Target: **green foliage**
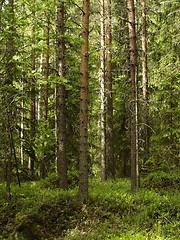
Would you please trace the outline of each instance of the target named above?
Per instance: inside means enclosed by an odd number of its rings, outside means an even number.
[[[11,124],[18,163],[20,164],[20,148],[23,144],[24,156],[24,165],[19,167],[20,179],[23,181],[32,180],[28,166],[29,157],[35,152],[35,172],[39,175],[41,163],[45,163],[48,177],[42,181],[23,182],[21,188],[16,187],[15,161],[12,157],[12,203],[5,201],[5,184],[0,184],[0,234],[2,239],[15,236],[19,239],[37,238],[42,239],[129,239],[142,239],[177,240],[179,236],[179,195],[180,177],[179,172],[170,169],[179,167],[180,132],[179,127],[180,110],[179,93],[180,78],[179,69],[179,2],[154,0],[148,1],[148,59],[149,93],[149,111],[151,135],[150,156],[147,162],[143,163],[143,170],[150,173],[142,179],[142,187],[148,189],[141,189],[138,194],[132,195],[129,190],[130,186],[129,180],[118,180],[102,183],[95,179],[90,179],[89,200],[86,205],[81,206],[76,198],[78,182],[79,114],[79,76],[81,37],[81,1],[64,1],[66,9],[65,44],[65,69],[66,77],[57,77],[56,55],[54,45],[57,38],[55,27],[57,1],[45,1],[39,0],[35,5],[33,1],[17,0],[14,5],[14,15],[8,1],[1,1],[3,5],[0,11],[0,24],[1,36],[0,57],[1,61],[0,74],[0,180],[4,181],[5,170],[9,146],[8,141],[8,119],[7,112],[11,109],[13,118]],[[114,147],[117,175],[125,177],[129,176],[130,143],[129,138],[129,98],[128,39],[126,2],[121,0],[114,0],[112,4],[113,40],[113,81]],[[89,169],[96,177],[99,173],[100,143],[99,113],[100,109],[98,76],[99,68],[99,2],[94,0],[91,9],[89,72],[89,160],[90,164]],[[55,132],[55,90],[58,83],[63,84],[66,89],[67,145],[69,191],[62,191],[58,189],[59,182],[58,177],[55,173],[56,143]],[[45,62],[47,46],[46,41],[46,16],[47,12],[50,18],[49,83],[48,121],[44,121],[44,102],[45,88],[47,84],[45,80]],[[35,79],[36,107],[38,104],[38,117],[35,122],[35,138],[31,138],[30,126],[31,86],[32,78]],[[35,51],[35,69],[32,69],[32,51]],[[23,137],[19,135],[23,129]]]
[[[143,180],[143,187],[150,188],[156,188],[160,190],[165,189],[169,189],[173,190],[174,189],[178,190],[180,187],[180,174],[178,170],[171,170],[170,172],[158,171],[153,172],[148,174]]]
[[[38,239],[75,239],[73,240],[85,239],[89,240],[114,239],[120,240],[129,239],[143,240],[148,238],[153,240],[157,239],[162,240],[177,240],[180,233],[179,214],[180,200],[178,191],[172,192],[168,190],[164,192],[157,192],[154,190],[141,189],[136,195],[131,194],[129,190],[130,184],[128,180],[121,180],[109,181],[102,183],[95,179],[90,180],[90,192],[89,201],[85,204],[81,204],[76,197],[77,192],[77,188],[66,191],[57,189],[53,189],[56,184],[57,179],[56,175],[52,175],[44,180],[28,183],[23,183],[21,189],[14,185],[12,188],[12,200],[9,205],[4,198],[1,198],[0,207],[0,234],[4,237],[11,236],[13,240],[15,234],[23,237],[27,234],[29,235],[33,234]],[[0,185],[0,192],[2,196],[5,190],[4,185]],[[32,233],[32,227],[34,230]]]
[[[150,95],[150,112],[152,132],[151,141],[151,157],[153,156],[155,161],[158,158],[161,163],[162,169],[174,164],[178,167],[179,157],[179,141],[180,137],[179,132],[179,120],[180,115],[179,106],[179,95],[180,91],[179,84],[179,47],[177,41],[179,33],[179,16],[178,18],[179,6],[178,1],[169,2],[153,1],[149,5],[149,27],[148,31],[149,39],[149,69],[153,69],[149,71]]]
[[[128,232],[121,234],[121,236],[120,237],[116,236],[111,236],[110,238],[106,238],[104,239],[120,240],[125,240],[129,239],[138,240],[148,240],[146,239],[155,240],[167,240],[171,238],[167,238],[159,235],[160,234],[147,233],[142,231],[137,233],[133,231],[128,231]]]
[[[52,174],[49,174],[46,178],[39,181],[37,183],[40,188],[43,188],[54,189],[58,188],[59,183],[58,180],[58,174],[54,173],[50,173]]]

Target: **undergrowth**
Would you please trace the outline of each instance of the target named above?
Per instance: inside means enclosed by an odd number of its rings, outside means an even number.
[[[23,183],[21,189],[15,185],[12,186],[12,199],[9,204],[4,197],[5,186],[1,183],[0,190],[1,197],[0,200],[0,239],[17,240],[23,239],[44,240],[59,239],[92,240],[100,239],[124,240],[128,239],[139,240],[144,240],[148,239],[155,240],[175,240],[179,239],[180,233],[180,215],[179,211],[180,207],[180,201],[178,189],[169,190],[171,189],[162,190],[148,189],[143,188],[136,194],[131,194],[130,190],[130,182],[126,179],[119,179],[103,183],[96,179],[90,180],[89,193],[89,199],[86,204],[81,204],[76,197],[78,189],[74,188],[64,192],[55,187],[55,176],[42,180],[43,181]]]

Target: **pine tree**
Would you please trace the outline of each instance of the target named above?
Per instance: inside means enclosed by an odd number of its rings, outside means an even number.
[[[30,159],[29,166],[31,171],[31,175],[33,179],[34,177],[35,171],[35,167],[36,155],[34,145],[36,133],[36,78],[34,74],[36,70],[36,65],[35,46],[35,16],[36,12],[35,7],[35,1],[33,2],[32,17],[32,22],[33,22],[31,34],[32,41],[31,58],[32,78],[31,76],[30,83],[30,145],[31,143],[30,150],[31,148],[30,155]]]
[[[88,195],[88,70],[89,48],[89,24],[90,4],[90,0],[83,0],[83,6],[82,11],[83,9],[82,24],[82,35],[83,43],[81,49],[81,57],[80,78],[80,139],[79,166],[79,198],[83,201],[87,199]]]
[[[65,76],[65,42],[64,38],[65,30],[65,22],[64,16],[65,10],[65,6],[64,2],[60,1],[58,2],[57,15],[57,37],[58,35],[57,44],[57,60],[58,76],[62,82],[62,83],[57,84],[56,109],[57,107],[57,142],[58,146],[57,155],[57,168],[59,176],[59,184],[60,188],[65,189],[69,188],[68,187],[67,167],[68,167],[67,161],[66,146],[66,93],[65,86],[63,83],[63,79]]]
[[[113,104],[112,85],[112,28],[111,17],[112,19],[111,12],[111,0],[107,0],[107,17],[106,36],[106,42],[107,46],[106,57],[106,63],[107,67],[106,72],[107,70],[106,76],[107,80],[106,81],[107,101],[107,176],[113,178],[114,178],[115,174],[114,152],[114,141],[113,122]]]
[[[143,130],[144,152],[144,156],[145,162],[148,158],[149,152],[149,123],[148,96],[148,76],[147,57],[147,39],[146,20],[146,0],[141,0],[142,16],[141,25],[142,23],[142,82],[143,88],[142,86],[143,94]]]
[[[130,66],[131,91],[131,191],[135,193],[138,189],[139,185],[139,180],[138,159],[138,121],[137,100],[137,41],[136,30],[135,13],[135,9],[134,0],[128,0],[127,4],[128,12],[128,20],[129,32],[129,36]]]

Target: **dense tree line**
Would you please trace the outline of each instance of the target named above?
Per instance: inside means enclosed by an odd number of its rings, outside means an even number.
[[[140,183],[139,178],[144,173],[158,169],[166,170],[179,166],[179,152],[180,142],[179,121],[180,117],[179,102],[179,20],[178,16],[179,8],[179,1],[136,1],[132,0],[122,1],[100,0],[45,1],[37,0],[28,1],[11,0],[5,1],[1,0],[0,5],[0,116],[0,175],[1,181],[6,181],[7,190],[7,196],[10,197],[10,183],[18,180],[19,185],[23,180],[35,180],[46,177],[53,172],[57,172],[59,176],[59,188],[68,189],[69,182],[75,179],[79,182],[79,195],[82,200],[88,198],[88,175],[99,175],[104,182],[107,178],[125,177],[131,177],[133,192],[137,191]]]

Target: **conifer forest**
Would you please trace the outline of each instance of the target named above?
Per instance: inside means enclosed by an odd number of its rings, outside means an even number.
[[[0,240],[109,240],[180,240],[180,69],[180,0],[13,0],[0,0]]]

